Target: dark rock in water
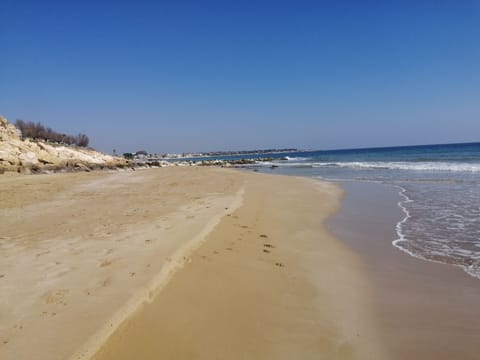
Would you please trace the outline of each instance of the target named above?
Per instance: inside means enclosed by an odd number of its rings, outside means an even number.
[[[278,165],[271,165],[271,169],[278,168]]]

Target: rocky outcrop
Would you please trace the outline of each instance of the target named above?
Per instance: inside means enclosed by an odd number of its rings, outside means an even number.
[[[128,161],[122,158],[115,157],[98,152],[91,149],[72,146],[67,146],[28,139],[22,140],[20,131],[13,125],[8,122],[5,118],[0,116],[0,172],[9,171],[13,171],[25,173],[48,171],[75,170],[87,170],[105,168],[119,168],[128,166]]]
[[[200,166],[211,166],[232,167],[239,167],[258,164],[266,162],[270,162],[276,160],[273,158],[243,158],[241,159],[219,160],[218,159],[212,160],[203,160],[193,164]]]

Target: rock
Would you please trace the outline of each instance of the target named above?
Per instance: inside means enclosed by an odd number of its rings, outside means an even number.
[[[89,171],[94,168],[112,168],[125,167],[129,165],[128,161],[123,158],[113,157],[96,151],[91,149],[73,146],[66,146],[28,139],[22,140],[20,131],[13,125],[8,122],[5,118],[0,116],[0,171],[15,171],[22,173],[56,171],[64,171],[68,169],[77,170]]]
[[[13,140],[21,140],[21,132],[13,125],[8,122],[4,117],[0,116],[0,142],[8,141]]]
[[[31,152],[22,153],[19,155],[19,159],[22,166],[27,167],[31,167],[39,164],[39,162],[36,154],[30,151]]]
[[[80,163],[76,163],[74,166],[75,168],[80,169],[87,172],[89,172],[92,170],[89,167],[84,164]]]
[[[31,169],[28,167],[21,166],[17,168],[17,172],[21,174],[31,174]]]

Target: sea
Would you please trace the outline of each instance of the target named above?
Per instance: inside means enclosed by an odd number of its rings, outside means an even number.
[[[374,182],[390,185],[398,191],[398,205],[404,214],[396,225],[397,238],[385,240],[391,241],[392,245],[412,256],[426,260],[460,266],[469,274],[480,279],[480,143],[430,145],[319,151],[312,151],[262,155],[257,157],[272,157],[273,161],[265,161],[256,165],[255,170],[344,182],[349,181]],[[241,158],[237,156],[223,158]],[[249,155],[242,157],[255,158]]]

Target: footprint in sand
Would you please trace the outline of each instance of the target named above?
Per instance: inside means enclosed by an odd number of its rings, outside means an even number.
[[[263,249],[263,252],[265,253],[269,253],[272,251],[265,249]]]
[[[274,248],[274,245],[267,243],[266,242],[263,246],[267,248]]]
[[[65,305],[67,304],[65,300],[70,290],[66,289],[60,289],[58,290],[52,291],[48,291],[43,297],[44,303],[47,304],[61,304]]]
[[[108,266],[112,264],[112,261],[108,260],[103,260],[99,265],[99,267],[104,267]]]
[[[51,251],[47,250],[36,254],[37,257],[39,257],[43,255],[49,254],[50,252]]]
[[[16,325],[7,329],[2,329],[6,331],[3,331],[3,333],[0,333],[0,344],[5,345],[6,345],[10,342],[10,338],[13,337],[19,333],[24,328],[23,325],[19,324]]]
[[[260,234],[259,236],[262,238],[267,238],[269,237],[265,234]]]
[[[55,312],[51,312],[43,311],[41,315],[43,317],[50,317],[55,316],[58,314]]]
[[[90,236],[98,239],[103,238],[107,238],[111,236],[113,234],[110,232],[103,232],[102,231],[94,233]]]
[[[88,296],[93,295],[99,290],[107,287],[112,283],[112,279],[109,277],[105,279],[96,283],[95,287],[85,288],[83,291],[84,294]]]
[[[284,267],[285,265],[284,264],[280,262],[276,262],[275,265],[275,266],[280,267]]]
[[[100,287],[105,287],[109,286],[112,282],[111,278],[109,277],[105,279],[101,282],[99,284]]]

